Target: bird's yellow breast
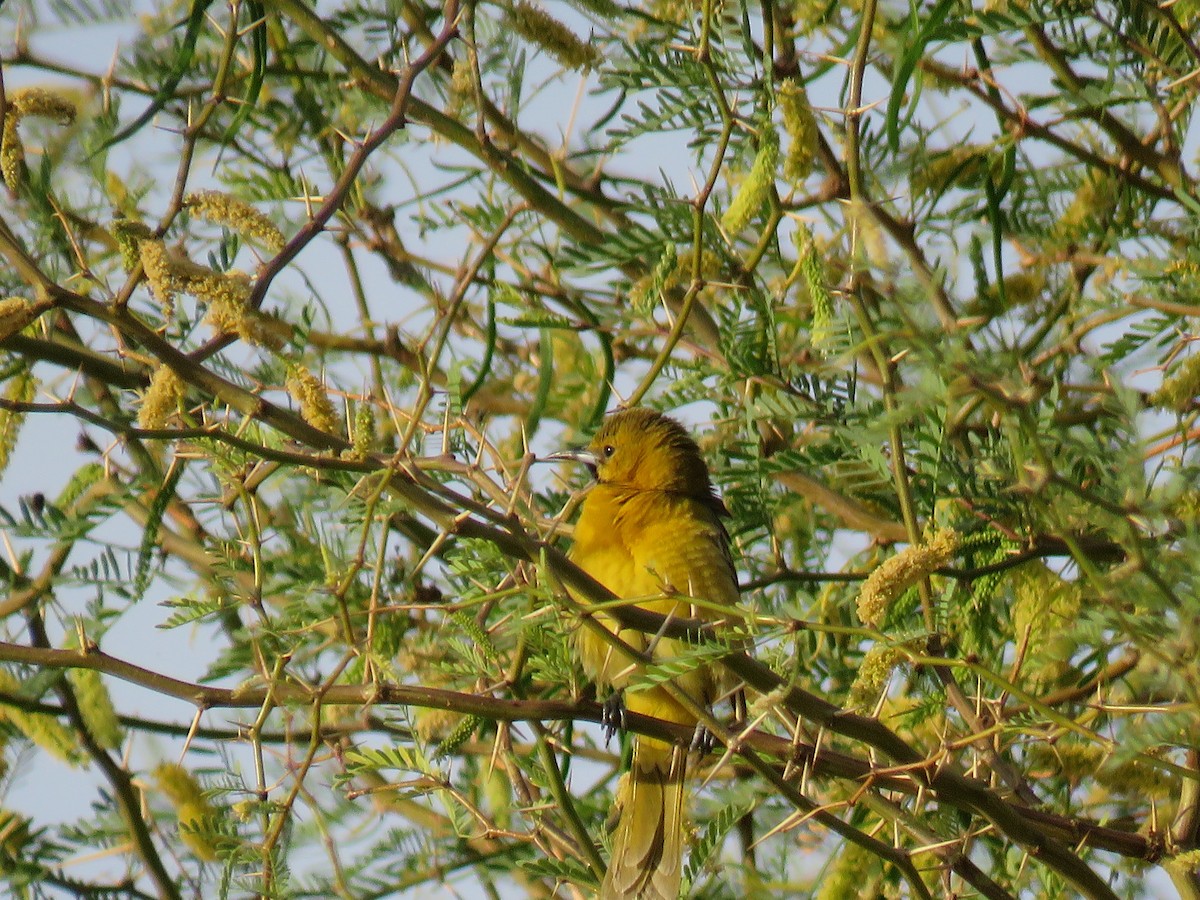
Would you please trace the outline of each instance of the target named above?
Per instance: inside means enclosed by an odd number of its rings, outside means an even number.
[[[637,600],[638,607],[667,616],[713,618],[714,614],[706,608],[697,608],[685,598],[696,598],[733,607],[738,598],[735,576],[725,546],[726,535],[712,508],[700,500],[668,492],[636,491],[600,484],[588,496],[576,528],[572,559],[618,597]],[[632,664],[600,636],[582,628],[578,633],[578,654],[587,674],[600,683],[621,691],[629,685]],[[686,646],[675,640],[660,640],[633,630],[619,630],[611,617],[599,613],[598,620],[636,650],[644,652],[652,645],[655,658],[668,659],[687,652]],[[686,722],[695,720],[680,710],[659,691],[633,691],[626,699],[632,710]],[[702,705],[712,704],[718,692],[713,673],[707,665],[685,672],[673,681]]]

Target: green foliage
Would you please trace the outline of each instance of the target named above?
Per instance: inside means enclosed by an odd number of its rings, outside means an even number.
[[[727,806],[715,814],[707,823],[703,832],[695,842],[688,864],[687,879],[690,883],[695,884],[704,868],[712,863],[713,854],[719,851],[727,836],[738,820],[748,814],[749,809]]]

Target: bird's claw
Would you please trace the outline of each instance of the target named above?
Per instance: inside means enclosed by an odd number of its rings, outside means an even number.
[[[745,727],[749,720],[748,715],[746,692],[744,688],[740,688],[733,693],[732,699],[733,715],[731,725],[732,730],[736,733],[740,732]]]
[[[625,730],[627,722],[626,717],[626,711],[621,692],[613,692],[602,704],[601,718],[600,722],[606,747],[614,735]]]
[[[697,723],[689,747],[689,752],[702,756],[706,755],[711,752],[715,744],[715,740],[713,735],[702,723]]]

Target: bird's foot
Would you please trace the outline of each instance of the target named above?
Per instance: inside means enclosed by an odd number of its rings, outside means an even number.
[[[625,707],[622,694],[618,691],[614,691],[602,704],[601,719],[601,725],[606,747],[614,735],[624,730],[627,724]]]
[[[713,735],[702,723],[697,723],[689,747],[689,754],[695,754],[699,756],[704,756],[711,752],[715,744],[715,740]]]
[[[738,688],[733,694],[731,699],[733,712],[731,728],[735,733],[740,732],[745,728],[748,722],[748,713],[746,693],[745,688]]]

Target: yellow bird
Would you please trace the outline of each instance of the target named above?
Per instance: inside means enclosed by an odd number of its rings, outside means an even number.
[[[576,564],[620,598],[636,599],[640,608],[668,616],[715,619],[720,615],[711,606],[692,604],[688,597],[733,609],[740,598],[726,532],[720,518],[729,513],[714,492],[706,465],[695,442],[677,421],[650,409],[633,408],[610,414],[586,449],[559,453],[551,457],[585,462],[595,475],[596,483],[584,500],[570,556]],[[631,766],[617,790],[619,816],[610,863],[599,896],[600,900],[677,900],[680,891],[684,835],[683,814],[686,752],[683,747],[640,736],[634,739]],[[637,665],[590,629],[579,629],[576,649],[583,668],[598,684],[619,692],[628,686]],[[627,710],[695,727],[697,718],[662,688],[637,686],[624,696]],[[699,665],[672,679],[674,684],[702,706],[712,705],[728,688],[727,677],[720,666]],[[633,648],[663,661],[686,653],[685,644],[621,628],[602,612],[596,619]]]

